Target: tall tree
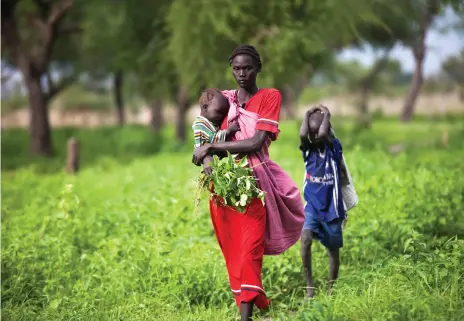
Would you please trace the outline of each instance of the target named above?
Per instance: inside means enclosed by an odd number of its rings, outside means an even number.
[[[360,117],[358,118],[363,125],[369,127],[370,123],[368,115],[369,105],[369,98],[374,87],[377,79],[386,67],[388,66],[390,53],[397,43],[409,41],[414,34],[411,28],[411,19],[415,14],[411,1],[403,1],[394,5],[389,1],[378,1],[372,6],[373,12],[381,19],[381,24],[377,23],[362,22],[358,27],[361,39],[361,41],[357,48],[367,46],[380,54],[375,60],[372,66],[369,70],[359,81],[360,93],[361,91],[359,106]]]
[[[168,51],[166,50],[170,34],[169,30],[166,26],[166,19],[167,13],[171,4],[170,0],[159,0],[155,2],[148,0],[139,0],[138,6],[134,6],[132,0],[125,0],[127,21],[125,25],[126,31],[130,40],[130,45],[125,48],[126,52],[126,57],[131,61],[129,70],[135,77],[135,89],[149,105],[151,110],[150,125],[151,130],[156,133],[160,132],[164,123],[163,116],[163,106],[166,101],[175,101],[177,86],[177,75]]]
[[[371,11],[371,1],[365,0],[350,1],[350,6],[340,2],[309,1],[309,0],[289,2],[275,0],[263,2],[258,0],[248,1],[227,1],[219,0],[203,1],[173,0],[167,19],[171,34],[169,46],[171,56],[179,75],[180,85],[190,89],[190,94],[198,93],[198,85],[220,87],[233,86],[227,62],[227,58],[235,47],[242,43],[252,43],[261,52],[264,66],[260,79],[260,85],[278,87],[288,84],[294,84],[311,61],[311,57],[330,52],[335,43],[349,43],[356,32],[356,23],[364,19],[371,20],[375,18]],[[186,126],[180,121],[178,126]]]
[[[404,42],[406,46],[410,47],[415,60],[415,67],[409,90],[404,103],[402,113],[400,117],[401,121],[408,122],[412,119],[415,103],[420,91],[423,80],[423,66],[426,54],[426,38],[429,31],[432,28],[435,18],[442,13],[448,7],[453,9],[458,15],[462,17],[464,10],[464,2],[461,0],[423,0],[419,1],[412,1],[411,6],[415,9],[415,13],[410,20],[410,27],[413,32],[408,40]]]
[[[115,0],[110,3],[105,0],[88,0],[88,4],[85,8],[85,13],[82,25],[84,30],[82,42],[83,51],[82,64],[86,74],[99,80],[102,75],[112,79],[112,90],[116,116],[119,125],[124,125],[125,121],[125,104],[123,92],[124,90],[124,78],[127,72],[129,72],[133,58],[130,54],[132,52],[131,45],[132,45],[131,32],[126,26],[129,22],[129,18],[126,11],[126,0]],[[140,10],[145,10],[145,8],[140,6],[135,6]]]
[[[452,56],[445,60],[442,65],[442,69],[448,74],[459,87],[460,99],[462,101],[464,101],[464,50],[462,50],[460,55]]]
[[[368,73],[361,79],[360,84],[361,88],[360,111],[361,115],[358,119],[367,127],[370,127],[369,109],[368,102],[376,80],[379,75],[388,64],[390,51],[392,50],[393,46],[390,46],[385,49],[381,57],[377,58],[373,65],[370,69]]]
[[[33,0],[22,1],[14,0],[6,0],[1,2],[2,50],[17,69],[21,71],[28,93],[30,116],[30,135],[31,139],[30,148],[31,154],[48,156],[52,155],[53,150],[48,112],[48,105],[50,100],[72,83],[76,78],[74,73],[57,82],[53,80],[49,64],[53,60],[57,45],[60,40],[64,40],[79,30],[79,26],[66,18],[74,5],[74,0],[53,1]]]
[[[414,41],[410,41],[409,44],[415,60],[415,67],[412,80],[403,107],[402,113],[400,119],[404,122],[410,121],[413,115],[414,107],[415,103],[420,91],[421,86],[423,82],[423,66],[426,53],[426,46],[425,44],[427,35],[435,17],[439,12],[441,5],[440,0],[425,0],[418,4],[417,9],[417,15],[415,21],[417,24],[417,29]]]

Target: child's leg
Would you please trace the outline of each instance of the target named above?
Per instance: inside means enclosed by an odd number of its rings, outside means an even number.
[[[329,294],[331,294],[332,288],[335,281],[338,277],[339,269],[339,248],[335,248],[337,249],[328,249],[329,259],[329,287],[328,292],[329,290]]]
[[[321,238],[321,230],[322,228],[319,220],[315,217],[313,213],[305,211],[305,218],[301,240],[301,255],[303,263],[305,274],[307,290],[307,297],[311,298],[315,296],[315,289],[312,277],[312,257],[311,248],[313,239],[320,240]]]
[[[341,219],[337,219],[330,222],[326,222],[322,223],[323,235],[321,242],[327,249],[329,258],[329,294],[331,293],[332,289],[334,283],[338,277],[339,271],[339,249],[343,246],[342,223]]]
[[[315,293],[314,284],[312,278],[311,250],[313,235],[312,231],[308,229],[304,229],[302,234],[301,241],[301,256],[303,263],[304,271],[306,280],[307,292],[307,297],[314,297]]]

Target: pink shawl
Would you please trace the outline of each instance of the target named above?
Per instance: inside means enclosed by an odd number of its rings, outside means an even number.
[[[265,255],[277,255],[284,252],[298,241],[301,235],[304,221],[304,208],[299,189],[286,172],[275,163],[269,159],[269,153],[268,149],[271,142],[269,138],[260,151],[255,153],[251,153],[247,155],[248,161],[253,168],[256,177],[258,181],[259,188],[266,192],[265,199],[265,206],[267,214],[265,238]],[[230,105],[228,116],[228,123],[237,120],[240,126],[240,131],[235,134],[234,140],[242,140],[254,137],[256,125],[259,115],[241,108],[235,104],[233,90],[223,91],[224,96],[228,98]]]

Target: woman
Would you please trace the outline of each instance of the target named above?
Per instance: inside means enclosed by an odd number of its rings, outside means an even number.
[[[234,77],[241,89],[237,90],[222,91],[223,95],[227,97],[232,108],[242,108],[248,112],[257,114],[253,136],[245,139],[219,143],[207,144],[195,149],[192,161],[199,166],[205,157],[211,154],[228,152],[247,156],[252,165],[259,160],[260,165],[254,167],[254,173],[258,180],[259,187],[266,192],[265,207],[259,199],[254,199],[243,214],[212,200],[210,202],[210,212],[215,233],[226,262],[231,289],[240,308],[242,320],[250,320],[254,304],[261,309],[267,308],[269,303],[262,285],[261,275],[263,255],[279,255],[296,243],[301,235],[304,219],[303,206],[298,188],[286,173],[276,164],[269,160],[268,148],[271,142],[277,139],[279,133],[278,124],[280,112],[281,96],[277,89],[258,89],[256,82],[256,78],[262,67],[259,54],[253,46],[245,45],[235,49],[229,60]],[[222,122],[221,129],[227,128],[230,115]]]

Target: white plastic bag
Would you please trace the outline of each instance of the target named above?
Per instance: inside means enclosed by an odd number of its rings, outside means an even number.
[[[344,155],[342,155],[342,161],[340,165],[340,179],[342,195],[345,211],[348,211],[357,205],[358,201],[358,197],[354,186],[353,181],[348,168]]]

